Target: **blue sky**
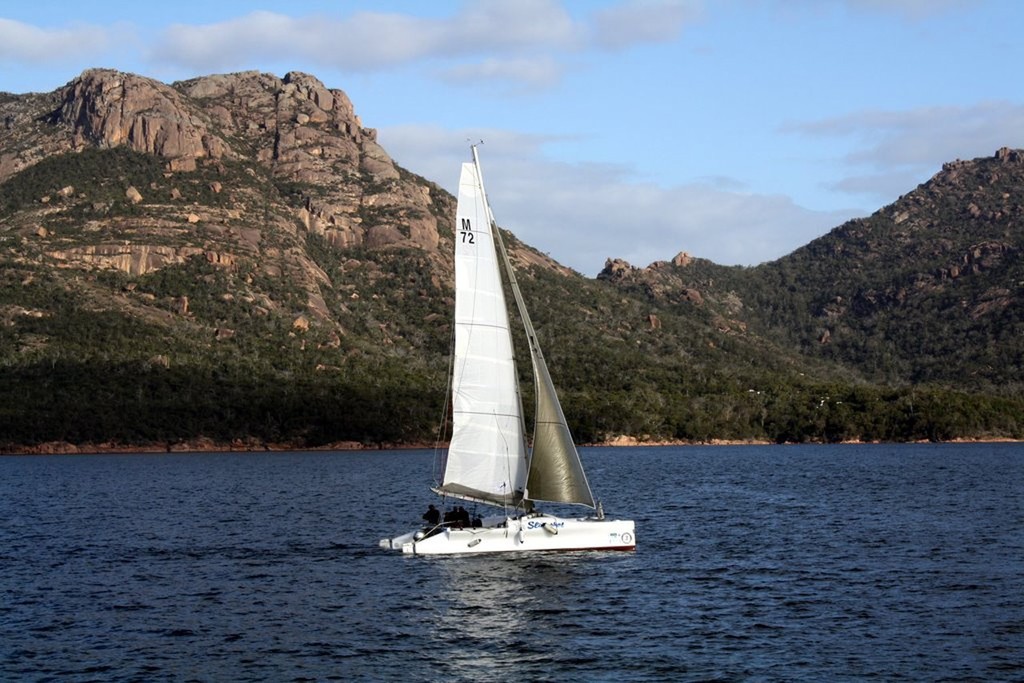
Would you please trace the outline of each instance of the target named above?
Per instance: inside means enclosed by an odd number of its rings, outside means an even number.
[[[752,265],[782,256],[854,216],[868,215],[933,176],[945,161],[991,155],[1001,146],[1024,147],[1024,99],[1019,72],[1024,60],[1024,3],[1013,0],[667,0],[289,1],[178,0],[174,3],[31,1],[0,1],[0,92],[51,92],[90,67],[114,68],[170,82],[201,75],[256,69],[278,75],[301,70],[348,94],[364,126],[378,129],[380,142],[399,164],[453,191],[470,141],[482,141],[481,154],[489,196],[498,221],[533,246],[587,275],[595,275],[610,256],[641,266],[685,252],[724,264]]]

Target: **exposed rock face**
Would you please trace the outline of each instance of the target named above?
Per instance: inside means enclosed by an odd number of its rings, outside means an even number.
[[[52,93],[0,97],[0,183],[54,155],[97,149],[126,148],[161,158],[165,172],[162,179],[123,178],[124,185],[102,198],[65,179],[36,195],[36,203],[12,219],[6,228],[23,236],[26,255],[16,257],[23,263],[43,254],[61,268],[114,269],[135,277],[198,257],[216,267],[234,271],[241,261],[262,275],[293,283],[305,291],[308,321],[331,318],[324,290],[332,282],[307,251],[306,238],[316,236],[335,250],[359,248],[382,254],[395,249],[410,249],[427,255],[435,282],[450,282],[451,250],[442,245],[437,218],[455,213],[450,195],[398,168],[378,142],[375,130],[363,127],[347,95],[304,73],[292,72],[282,78],[254,71],[203,77],[169,85],[136,75],[93,68]],[[78,220],[83,241],[50,226],[54,220]],[[114,208],[122,200],[136,208],[126,215]],[[71,211],[88,218],[60,219]]]
[[[673,258],[671,262],[673,266],[680,267],[684,267],[690,265],[693,261],[693,257],[689,254],[684,251],[681,251]]]
[[[650,298],[666,302],[687,303],[699,306],[704,305],[704,298],[699,290],[694,287],[676,271],[692,264],[695,260],[684,252],[680,252],[671,262],[656,262],[645,268],[638,268],[621,259],[608,259],[602,272],[598,275],[598,279],[607,280],[626,287],[639,287]]]
[[[909,364],[921,357],[945,358],[950,348],[940,349],[944,336],[977,334],[977,329],[989,326],[997,338],[1018,323],[1021,298],[1024,209],[1024,150],[1001,148],[988,158],[950,161],[933,178],[869,217],[852,220],[778,261],[761,265],[748,272],[764,281],[758,288],[742,284],[743,269],[731,271],[679,252],[670,262],[656,262],[639,269],[619,259],[609,259],[599,278],[639,293],[660,304],[697,306],[720,318],[719,330],[742,331],[751,304],[783,309],[789,304],[797,308],[791,319],[803,320],[809,312],[817,320],[799,340],[806,348],[829,347],[851,355],[853,362],[881,348],[892,350],[899,336]],[[918,337],[900,332],[904,329],[922,329],[936,310],[942,310],[941,334]],[[937,361],[932,371],[937,376],[944,372]],[[733,281],[741,283],[737,292],[727,289]],[[774,313],[767,319],[774,324],[783,317]]]
[[[633,266],[626,261],[621,259],[614,259],[610,258],[606,260],[604,268],[598,276],[599,279],[603,279],[615,282],[620,282],[637,273],[639,269]]]
[[[204,256],[209,263],[224,266],[234,265],[235,257],[231,254],[219,253],[196,247],[172,247],[140,244],[136,245],[98,245],[60,250],[48,251],[48,255],[62,265],[75,267],[94,266],[118,270],[134,276],[143,275],[170,264],[180,264],[195,256]]]
[[[405,246],[435,252],[440,242],[433,196],[428,186],[411,178],[403,180],[400,171],[377,141],[375,130],[363,128],[348,97],[340,90],[327,88],[313,76],[295,71],[282,78],[257,72],[209,76],[168,85],[147,78],[105,69],[92,69],[52,94],[18,96],[0,104],[0,117],[8,123],[0,132],[0,182],[53,154],[91,147],[110,148],[122,146],[164,158],[169,172],[192,172],[200,165],[230,160],[261,165],[279,180],[317,187],[294,213],[305,229],[339,248],[364,246],[375,249]],[[144,187],[132,192],[132,202],[143,202]],[[49,127],[23,125],[39,119],[49,122]],[[222,189],[219,182],[210,186],[218,194]]]
[[[257,152],[257,160],[270,166],[275,176],[292,181],[311,184],[321,188],[315,197],[309,196],[297,216],[311,233],[321,235],[332,245],[342,248],[365,246],[373,248],[406,245],[433,251],[438,245],[437,222],[428,209],[432,199],[424,186],[400,182],[399,170],[377,142],[375,130],[363,128],[348,97],[342,91],[329,89],[313,76],[295,71],[280,79],[253,71],[229,76],[210,76],[178,84],[183,92],[205,105],[213,118],[243,135],[253,136],[266,142]],[[365,191],[369,184],[375,191]]]
[[[87,145],[106,147],[127,146],[135,150],[168,158],[171,167],[180,170],[193,170],[195,159],[207,156],[218,158],[230,152],[225,142],[208,131],[206,123],[207,117],[190,110],[181,94],[172,88],[150,79],[109,70],[98,69],[87,71],[63,88],[61,106],[54,114],[54,123],[67,125],[70,129],[72,147],[77,148]]]

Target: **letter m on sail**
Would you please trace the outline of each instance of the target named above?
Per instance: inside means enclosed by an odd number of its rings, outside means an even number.
[[[471,219],[463,217],[461,220],[462,223],[461,228],[462,231],[472,231],[471,224]]]

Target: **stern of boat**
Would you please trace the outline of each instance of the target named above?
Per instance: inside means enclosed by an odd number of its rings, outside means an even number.
[[[386,550],[402,550],[404,546],[413,543],[418,537],[422,538],[425,534],[422,530],[416,530],[398,536],[393,538],[384,538],[379,541],[379,547]]]

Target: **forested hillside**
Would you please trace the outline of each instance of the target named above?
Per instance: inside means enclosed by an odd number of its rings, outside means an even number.
[[[168,85],[118,72],[94,70],[50,94],[0,95],[0,391],[0,450],[133,447],[317,447],[344,442],[364,445],[432,443],[442,425],[451,327],[454,199],[435,184],[396,166],[356,116],[346,96],[307,75],[228,74]],[[585,443],[626,435],[657,441],[1020,438],[1024,433],[1021,381],[1021,224],[1024,184],[1020,151],[1002,149],[994,157],[948,164],[935,178],[868,218],[849,222],[783,259],[754,268],[725,267],[684,255],[643,268],[612,260],[597,279],[583,278],[506,234],[574,435]]]

